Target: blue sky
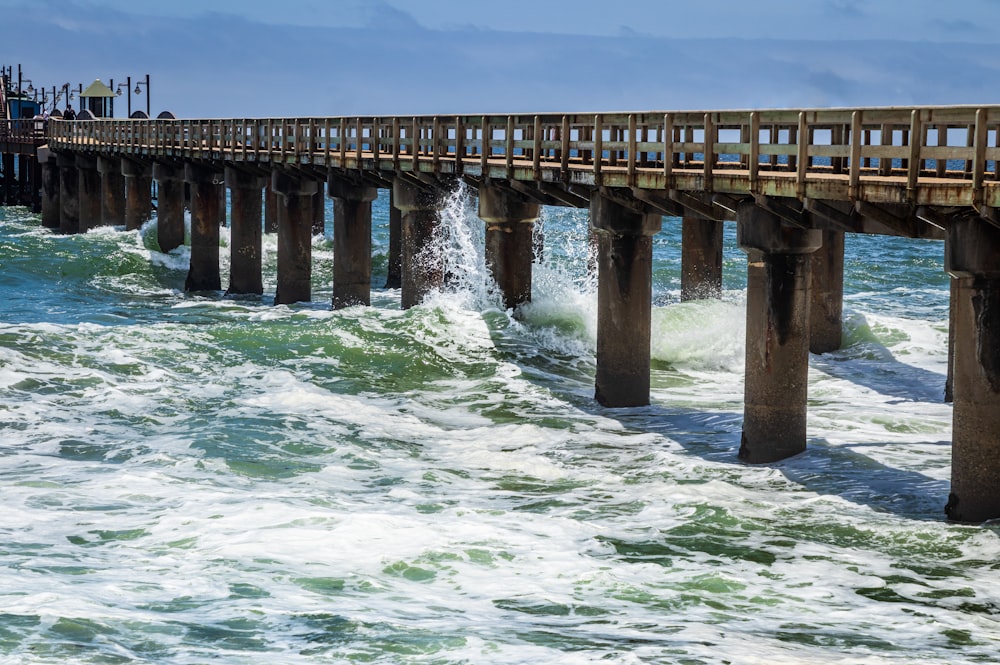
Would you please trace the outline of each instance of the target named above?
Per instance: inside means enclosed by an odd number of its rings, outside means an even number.
[[[582,111],[998,103],[1000,61],[995,26],[1000,25],[1000,0],[716,0],[697,2],[658,0],[354,0],[171,0],[167,2],[119,0],[0,0],[4,25],[0,54],[3,64],[21,65],[37,87],[152,75],[153,112],[168,109],[184,117]],[[145,105],[144,93],[133,104]]]

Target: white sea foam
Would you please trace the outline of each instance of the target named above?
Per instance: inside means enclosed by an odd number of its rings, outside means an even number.
[[[567,259],[564,237],[582,237],[578,221],[546,212],[547,262],[536,266],[535,298],[518,313],[504,313],[493,298],[475,242],[452,235],[467,271],[424,305],[402,313],[397,294],[376,294],[376,306],[332,312],[325,305],[289,307],[179,296],[149,302],[157,316],[129,323],[0,322],[0,463],[6,510],[0,512],[0,662],[214,662],[543,663],[912,663],[987,663],[998,647],[997,528],[948,525],[940,513],[948,491],[950,411],[927,382],[944,381],[947,332],[940,319],[908,315],[899,294],[849,297],[848,347],[810,360],[809,451],[777,465],[750,467],[736,462],[741,415],[743,306],[731,292],[723,302],[659,303],[653,315],[653,406],[635,411],[601,409],[591,402],[596,297],[585,267]],[[83,240],[142,249],[136,235],[110,231]],[[476,234],[467,202],[454,221]],[[313,254],[326,262],[330,250],[317,238]],[[273,272],[273,238],[264,249]]]

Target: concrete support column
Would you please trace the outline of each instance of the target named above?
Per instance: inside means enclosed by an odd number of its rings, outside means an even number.
[[[272,172],[271,189],[280,196],[277,205],[278,229],[277,285],[274,304],[288,304],[311,301],[311,261],[313,209],[313,199],[318,190],[317,181],[276,169]]]
[[[121,226],[125,224],[125,180],[122,170],[121,160],[102,156],[97,159],[97,169],[101,176],[102,197],[101,216],[101,224],[105,226]]]
[[[952,220],[946,242],[945,268],[954,278],[954,345],[952,467],[952,486],[945,512],[954,521],[977,522],[1000,517],[1000,230],[981,219],[968,218]]]
[[[46,149],[44,151],[39,149],[39,159],[41,166],[41,193],[42,197],[41,206],[42,223],[44,227],[52,229],[60,229],[61,224],[60,217],[60,176],[57,156]]]
[[[743,431],[739,457],[752,464],[777,461],[804,451],[806,447],[807,386],[809,341],[809,312],[811,277],[810,253],[822,246],[821,231],[784,227],[776,216],[756,206],[752,200],[739,203],[737,211],[739,245],[748,255],[745,401]]]
[[[268,234],[276,234],[278,229],[277,212],[278,196],[271,187],[270,179],[269,178],[265,189],[264,202],[264,232]]]
[[[121,161],[121,171],[124,178],[125,192],[125,224],[126,230],[137,230],[152,217],[152,166],[148,163],[139,162],[124,158]]]
[[[153,177],[158,186],[157,213],[157,240],[161,251],[166,253],[184,244],[185,227],[184,222],[185,194],[184,172],[182,167],[161,163],[153,163]]]
[[[97,158],[87,155],[76,154],[76,163],[78,175],[79,217],[79,232],[84,232],[101,225],[102,193],[101,176],[97,168]]]
[[[185,182],[190,185],[191,197],[191,249],[190,266],[185,285],[185,291],[221,291],[221,280],[219,264],[220,253],[218,173],[215,169],[198,164],[188,163],[184,169]]]
[[[265,177],[244,172],[232,167],[225,167],[225,181],[230,190],[231,203],[230,280],[227,294],[262,294],[262,191],[266,182]]]
[[[30,160],[30,176],[29,180],[30,186],[30,205],[32,212],[36,214],[41,213],[42,209],[41,205],[42,193],[42,165],[37,155]]]
[[[57,164],[59,171],[59,195],[60,217],[59,229],[62,234],[74,234],[80,232],[79,217],[79,177],[75,155],[71,153],[57,153]]]
[[[723,232],[724,228],[723,222],[690,217],[684,217],[682,223],[681,302],[720,297],[722,289]]]
[[[324,192],[324,187],[325,183],[321,181],[317,181],[317,192],[313,199],[313,235],[325,236],[326,224],[326,200]],[[330,194],[331,198],[334,195]]]
[[[838,231],[822,231],[822,247],[811,255],[811,294],[809,319],[810,333],[810,352],[818,354],[839,350],[842,345],[844,268],[844,253],[845,233]]]
[[[31,172],[30,159],[28,155],[18,155],[18,180],[17,184],[18,194],[17,198],[19,205],[30,206],[32,198],[30,190],[31,186]]]
[[[15,168],[16,156],[12,153],[2,153],[2,160],[3,184],[3,190],[0,194],[0,201],[5,205],[14,205],[16,197],[15,195],[16,187]]]
[[[650,347],[652,276],[652,236],[661,229],[662,215],[637,212],[622,206],[596,192],[591,197],[590,224],[597,237],[598,305],[595,399],[606,407],[627,407],[648,405],[650,388]]]
[[[442,191],[430,187],[422,188],[397,179],[393,187],[394,204],[402,212],[401,223],[401,308],[407,309],[420,303],[429,292],[442,286],[444,278],[442,257],[432,255],[432,242],[440,223],[440,212],[444,205],[444,196]]]
[[[402,261],[401,254],[402,250],[401,241],[402,230],[401,225],[402,214],[400,210],[395,204],[395,197],[390,187],[388,256],[386,288],[396,289],[401,288],[402,280]]]
[[[540,213],[540,205],[523,201],[490,184],[484,183],[479,190],[479,217],[486,223],[485,250],[486,264],[504,296],[505,307],[510,309],[531,300],[532,265],[534,256],[532,239],[534,224]]]
[[[337,309],[354,305],[370,305],[371,265],[371,217],[372,203],[377,197],[377,188],[330,177],[327,187],[330,196],[334,198],[334,215],[333,238],[334,242],[333,307]]]

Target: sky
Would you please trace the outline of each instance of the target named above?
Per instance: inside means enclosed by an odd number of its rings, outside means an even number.
[[[0,0],[0,64],[20,66],[36,87],[143,78],[148,72],[153,113],[168,109],[180,117],[235,117],[624,111],[998,103],[1000,0],[716,0],[697,2],[669,0],[289,0],[35,0]],[[132,98],[133,108],[145,108],[145,92]],[[117,99],[116,115],[123,117],[127,99]]]

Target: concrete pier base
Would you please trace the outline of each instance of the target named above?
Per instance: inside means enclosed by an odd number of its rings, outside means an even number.
[[[104,157],[97,157],[97,167],[101,177],[101,226],[125,226],[125,208],[126,201],[125,182],[120,159]]]
[[[166,253],[184,244],[185,236],[184,214],[185,204],[185,194],[184,171],[182,167],[161,163],[153,163],[153,177],[158,186],[157,213],[157,240],[161,251]]]
[[[810,336],[810,352],[818,354],[839,350],[842,345],[843,314],[844,254],[845,233],[841,232],[823,230],[822,235],[822,247],[811,255],[811,291],[809,320]]]
[[[219,263],[220,251],[218,173],[215,169],[206,168],[200,165],[188,163],[184,169],[185,182],[190,185],[191,195],[191,249],[190,266],[185,285],[185,291],[221,291],[221,279]]]
[[[444,203],[443,192],[430,187],[419,187],[396,179],[393,190],[394,202],[402,213],[401,224],[401,308],[406,309],[412,307],[423,301],[427,294],[443,285],[444,275],[442,257],[434,256],[431,251],[432,243],[440,223],[440,213]]]
[[[97,159],[87,155],[76,154],[76,162],[78,177],[79,219],[79,231],[82,233],[101,225],[102,219],[101,215],[102,205],[102,187],[101,176],[97,169]]]
[[[645,406],[649,404],[652,258],[652,236],[660,230],[663,220],[659,213],[650,214],[633,211],[595,192],[591,197],[590,222],[597,240],[598,310],[595,389],[595,399],[604,406],[615,407]]]
[[[297,176],[283,171],[276,170],[272,172],[271,188],[278,196],[277,206],[278,230],[277,284],[274,304],[289,304],[297,302],[311,301],[311,263],[312,233],[314,213],[313,198],[317,193],[318,188],[315,180]]]
[[[724,224],[721,222],[690,217],[684,217],[682,223],[681,302],[720,297],[722,292],[723,266],[723,238]]]
[[[45,228],[60,229],[60,177],[57,158],[55,154],[49,153],[42,155],[40,149],[39,154],[41,166],[41,209],[42,223]]]
[[[534,222],[540,214],[539,204],[522,201],[492,185],[484,184],[479,188],[479,217],[486,223],[485,248],[486,263],[495,281],[503,294],[505,307],[511,309],[531,300]]]
[[[979,522],[1000,517],[1000,230],[981,219],[967,218],[952,221],[946,242],[946,269],[954,278],[954,338],[952,466],[951,492],[945,511],[950,519],[965,522]]]
[[[751,463],[766,463],[780,460],[804,451],[806,447],[806,431],[811,271],[810,254],[822,245],[821,231],[784,227],[776,216],[758,207],[751,200],[739,203],[737,211],[739,245],[748,255],[745,400],[743,430],[739,458]]]
[[[333,229],[334,251],[334,265],[332,306],[336,309],[357,305],[370,305],[371,277],[371,219],[372,203],[377,197],[377,188],[330,177],[327,187],[330,196],[334,198],[334,224]]]
[[[395,198],[390,188],[389,217],[389,231],[387,277],[385,288],[390,289],[401,289],[402,279],[401,237],[402,233],[401,224],[402,214],[394,202]]]
[[[121,173],[124,178],[125,194],[125,230],[139,230],[152,216],[152,167],[149,163],[145,163],[123,158],[121,162]]]
[[[74,234],[80,232],[79,219],[79,176],[76,164],[75,153],[57,153],[57,164],[59,171],[59,193],[60,221],[59,228],[61,234]]]
[[[230,279],[227,294],[263,294],[262,273],[262,191],[267,180],[260,175],[244,172],[232,167],[225,167],[225,181],[230,190],[231,225],[230,240]]]

